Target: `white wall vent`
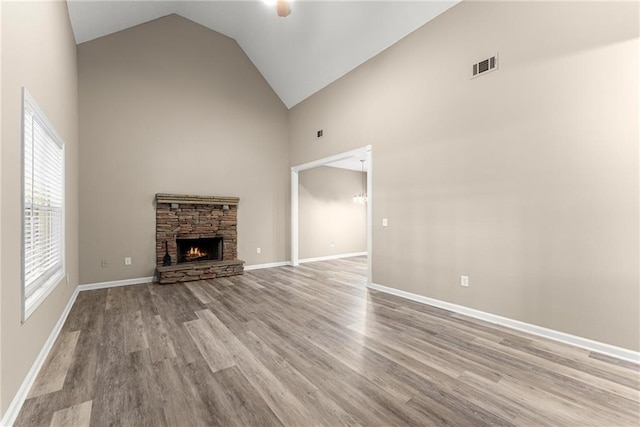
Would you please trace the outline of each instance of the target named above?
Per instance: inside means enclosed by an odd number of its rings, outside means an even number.
[[[498,69],[498,53],[488,58],[473,64],[472,69],[472,74],[471,79]]]

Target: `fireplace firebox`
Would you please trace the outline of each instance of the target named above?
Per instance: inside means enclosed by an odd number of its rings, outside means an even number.
[[[177,247],[177,262],[180,263],[210,260],[222,260],[223,249],[222,251],[223,239],[221,238],[199,238],[195,239],[176,239]]]

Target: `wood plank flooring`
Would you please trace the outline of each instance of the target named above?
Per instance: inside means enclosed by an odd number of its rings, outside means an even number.
[[[284,426],[346,425],[383,426],[471,425],[640,426],[640,366],[370,290],[365,287],[366,258],[361,257],[246,272],[243,276],[177,285],[139,285],[81,292],[17,419],[16,426],[245,426],[249,425]]]

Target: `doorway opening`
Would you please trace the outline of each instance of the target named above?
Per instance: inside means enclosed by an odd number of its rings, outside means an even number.
[[[336,166],[342,163],[356,162],[360,166],[360,160],[364,160],[367,166],[366,175],[366,190],[367,194],[366,209],[366,237],[367,259],[367,285],[371,285],[372,279],[372,211],[373,189],[372,183],[373,179],[372,154],[372,147],[370,145],[313,161],[292,167],[291,170],[291,265],[298,266],[300,262],[299,253],[299,173],[305,170],[315,168],[321,166]]]

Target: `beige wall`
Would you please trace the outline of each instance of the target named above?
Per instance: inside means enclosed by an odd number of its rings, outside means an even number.
[[[299,172],[299,257],[302,259],[362,252],[366,252],[366,205],[354,203],[353,198],[354,194],[361,193],[363,186],[363,176],[362,172],[323,166]]]
[[[291,110],[291,165],[299,164],[368,144],[373,145],[373,282],[634,350],[640,350],[638,122],[638,3],[463,2]],[[470,80],[471,64],[499,51],[500,71]],[[326,131],[322,144],[316,143],[313,132],[321,127]],[[470,288],[459,287],[460,275],[470,275]],[[381,217],[389,217],[389,227],[380,228]]]
[[[1,183],[1,274],[0,279],[2,366],[0,413],[4,413],[55,325],[78,282],[78,125],[76,49],[65,2],[2,2],[2,142],[0,159]],[[23,86],[27,88],[65,143],[66,183],[66,267],[69,278],[68,284],[63,281],[29,318],[25,323],[21,325],[21,201],[21,90]]]
[[[81,284],[151,276],[155,267],[155,218],[154,195],[159,192],[240,197],[238,235],[239,255],[248,265],[284,261],[287,257],[287,206],[289,194],[287,110],[235,41],[175,15],[167,17],[83,44],[78,46],[80,107],[81,163]],[[125,256],[132,256],[133,266],[124,267]],[[108,260],[108,268],[101,268],[101,259]],[[256,247],[262,248],[262,254],[256,254]]]

